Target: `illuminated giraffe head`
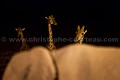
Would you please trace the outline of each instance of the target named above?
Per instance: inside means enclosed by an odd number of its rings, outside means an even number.
[[[84,34],[88,31],[86,30],[84,31],[85,26],[82,26],[81,30],[79,25],[78,25],[76,34],[77,34],[74,40],[76,42],[81,41],[79,40],[83,40],[84,36]]]
[[[23,30],[24,32],[25,28],[18,28],[14,29],[18,32],[18,37],[21,35],[23,35]]]
[[[48,21],[49,24],[57,25],[57,24],[54,17],[51,15],[52,16],[45,17]]]

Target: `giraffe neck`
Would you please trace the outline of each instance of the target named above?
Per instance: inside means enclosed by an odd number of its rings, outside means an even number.
[[[56,48],[54,45],[53,41],[52,34],[51,24],[48,24],[49,34],[49,43],[48,48],[50,51]]]
[[[20,51],[24,50],[28,50],[29,48],[29,47],[26,42],[26,40],[23,35],[22,33],[21,37],[22,43],[22,47],[21,45]]]
[[[25,38],[24,37],[22,32],[21,36],[22,44],[25,44],[26,42]]]
[[[50,41],[52,41],[53,43],[52,34],[51,24],[48,24],[49,33],[49,37]]]

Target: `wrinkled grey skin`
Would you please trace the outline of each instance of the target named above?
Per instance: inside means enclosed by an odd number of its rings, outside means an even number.
[[[48,50],[42,47],[38,47],[25,52],[20,53],[14,56],[13,56],[6,69],[3,78],[3,80],[54,80],[54,79],[56,76],[56,72],[58,72],[58,80],[120,80],[120,48],[114,47],[108,47],[96,46],[85,44],[80,45],[78,44],[72,44],[56,50],[54,51],[52,51],[52,53],[54,57],[55,62],[56,62],[58,71],[55,69],[56,67],[55,63],[53,63],[53,60]]]
[[[106,47],[89,45],[83,44],[82,45],[76,44],[72,44],[74,45],[69,45],[60,49],[59,49],[54,52],[54,56],[56,60],[57,66],[58,64],[59,76],[59,80],[120,80],[120,48],[112,47]]]
[[[54,65],[51,58],[50,53],[46,48],[40,47],[36,47],[30,50],[31,51],[26,51],[19,53],[17,53],[17,54],[13,56],[8,65],[5,71],[3,78],[3,80],[54,80],[55,76],[55,70]]]

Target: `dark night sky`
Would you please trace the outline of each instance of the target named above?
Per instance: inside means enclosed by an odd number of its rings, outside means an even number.
[[[78,24],[87,26],[84,28],[88,30],[88,31],[85,36],[90,37],[115,37],[119,38],[120,36],[119,28],[120,24],[120,2],[116,0],[80,0],[79,2],[74,0],[68,1],[70,0],[4,0],[1,11],[1,23],[0,36],[15,37],[17,36],[17,32],[15,30],[16,27],[21,26],[25,27],[26,29],[24,33],[25,36],[28,37],[33,37],[48,36],[47,24],[47,20],[44,17],[52,14],[55,17],[56,21],[58,24],[57,26],[53,26],[53,31],[54,37],[59,37],[57,36],[64,37],[73,37],[75,36],[75,32]]]

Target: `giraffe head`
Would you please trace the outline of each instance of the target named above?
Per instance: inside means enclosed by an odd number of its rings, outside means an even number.
[[[74,40],[76,42],[77,42],[84,38],[84,34],[88,31],[86,29],[84,32],[84,27],[86,26],[82,26],[81,30],[79,25],[78,25],[76,34],[77,34]]]
[[[45,17],[48,21],[49,24],[57,25],[57,24],[54,17],[51,15],[52,16]]]
[[[24,32],[25,28],[17,28],[15,29],[18,33],[18,37],[23,34],[23,30]]]

